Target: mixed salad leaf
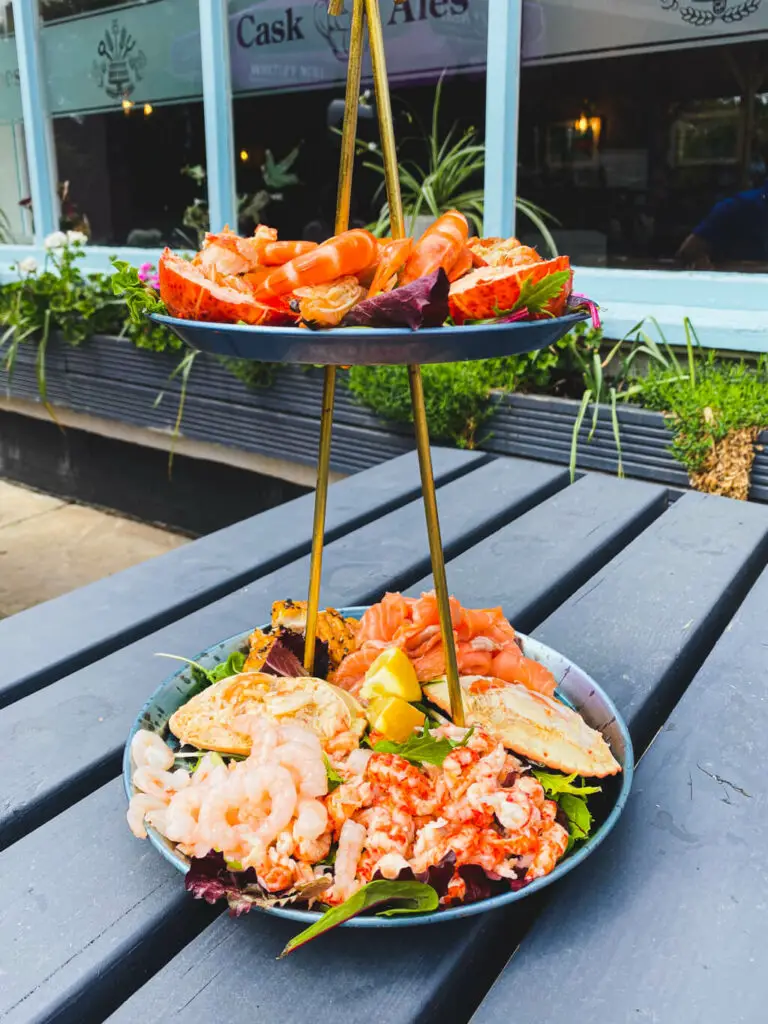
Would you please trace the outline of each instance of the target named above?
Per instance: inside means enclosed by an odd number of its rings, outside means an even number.
[[[328,910],[315,922],[288,942],[279,957],[285,956],[313,939],[365,911],[384,904],[397,903],[398,906],[379,912],[379,916],[392,916],[405,913],[421,913],[437,910],[439,903],[438,894],[433,887],[422,882],[377,879],[370,882],[360,888],[343,903]]]
[[[411,283],[360,302],[347,313],[342,322],[342,327],[407,327],[413,330],[441,326],[449,315],[448,299],[450,286],[447,275],[441,267],[434,272],[419,278]]]
[[[475,728],[469,728],[461,741],[453,741],[445,737],[437,737],[430,731],[429,719],[426,719],[421,733],[415,733],[402,743],[386,740],[375,743],[372,748],[375,752],[395,754],[414,764],[428,763],[440,767],[448,755],[458,747],[465,746],[473,732]]]
[[[558,803],[568,823],[569,840],[566,849],[566,854],[571,851],[574,845],[589,838],[592,829],[593,817],[587,803],[587,796],[601,792],[601,787],[586,785],[583,778],[575,773],[567,775],[545,771],[534,767],[532,771],[544,789],[546,796]]]

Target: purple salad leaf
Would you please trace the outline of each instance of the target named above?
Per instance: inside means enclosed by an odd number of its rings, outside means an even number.
[[[346,314],[341,325],[345,327],[408,327],[414,330],[424,328],[441,326],[449,315],[448,304],[449,283],[447,275],[442,268],[403,286],[362,301]]]

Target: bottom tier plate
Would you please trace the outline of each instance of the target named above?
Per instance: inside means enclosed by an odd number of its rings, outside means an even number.
[[[494,896],[487,899],[434,912],[390,917],[355,917],[343,926],[363,928],[405,927],[443,922],[485,912],[521,899],[554,882],[573,869],[595,850],[615,825],[627,801],[633,777],[633,750],[628,730],[612,701],[591,677],[566,657],[532,638],[519,634],[522,641],[524,653],[547,667],[558,681],[556,696],[580,712],[588,724],[602,733],[623,770],[619,776],[602,780],[603,792],[589,804],[600,824],[590,839],[561,861],[549,875],[535,880],[523,889]],[[125,791],[128,798],[134,793],[129,743],[138,729],[154,731],[166,741],[169,737],[168,723],[172,714],[188,700],[195,683],[190,666],[185,666],[166,679],[143,706],[131,729],[123,758],[123,772]],[[208,648],[192,659],[210,670],[225,660],[234,651],[247,648],[248,630]],[[187,872],[189,862],[172,844],[153,829],[148,827],[150,841],[167,860],[182,872]],[[286,907],[266,909],[262,912],[310,924],[320,916],[319,912]],[[359,618],[367,608],[360,606],[340,609],[345,617]]]
[[[151,319],[168,327],[192,348],[223,356],[261,361],[313,365],[391,365],[445,363],[507,356],[546,348],[588,317],[587,313],[579,312],[556,318],[501,324],[480,324],[458,327],[428,328],[414,331],[404,328],[355,328],[311,330],[294,327],[264,327],[195,321],[154,314]]]

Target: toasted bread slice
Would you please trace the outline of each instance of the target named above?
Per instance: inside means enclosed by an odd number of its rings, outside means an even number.
[[[240,715],[265,714],[279,721],[291,721],[307,725],[315,731],[324,745],[342,732],[351,731],[361,736],[367,724],[362,707],[347,693],[322,680],[309,677],[289,679],[256,672],[242,674],[220,681],[195,696],[172,715],[168,726],[181,742],[207,750],[246,755],[250,753],[251,737],[238,729]]]
[[[521,685],[492,680],[488,688],[476,686],[484,677],[469,676],[461,679],[466,725],[475,725],[497,738],[509,749],[541,764],[570,774],[574,772],[589,777],[603,777],[619,773],[621,769],[603,736],[588,725],[578,713],[555,699],[530,690]],[[423,693],[443,711],[450,714],[450,699],[446,681],[423,684]]]

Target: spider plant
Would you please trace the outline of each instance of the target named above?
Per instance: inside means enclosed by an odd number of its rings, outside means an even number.
[[[664,335],[657,320],[652,317],[644,319],[633,326],[627,334],[613,345],[606,355],[602,356],[602,331],[582,330],[573,331],[568,339],[572,357],[584,380],[585,388],[573,427],[569,465],[572,482],[575,477],[579,436],[591,403],[592,417],[587,443],[591,442],[597,428],[600,404],[609,402],[612,427],[617,453],[617,474],[623,478],[622,450],[618,415],[618,401],[626,401],[643,391],[643,383],[633,374],[633,364],[642,355],[669,374],[669,380],[688,381],[693,387],[696,377],[696,357],[694,345],[700,349],[700,343],[690,319],[686,317],[683,322],[686,339],[687,373]],[[651,337],[645,328],[646,320],[654,325],[661,342]],[[605,373],[618,360],[608,378]]]
[[[471,186],[483,170],[485,162],[485,144],[479,140],[477,129],[472,126],[461,132],[458,122],[454,122],[444,135],[440,132],[439,120],[443,81],[441,77],[436,87],[429,132],[424,128],[417,116],[411,113],[407,115],[419,131],[418,135],[402,141],[418,144],[426,158],[423,163],[413,159],[401,159],[398,164],[403,205],[407,220],[406,231],[413,235],[416,219],[423,214],[436,218],[449,209],[456,209],[465,215],[476,232],[481,235],[484,210],[484,189]],[[558,223],[552,216],[536,204],[518,197],[516,203],[518,211],[530,220],[539,231],[552,255],[557,255],[557,247],[546,222]],[[380,175],[382,179],[374,198],[382,198],[385,186],[383,153],[378,145],[357,140],[357,153],[364,156],[363,166]],[[379,237],[390,233],[389,206],[384,202],[378,219],[370,228]]]

